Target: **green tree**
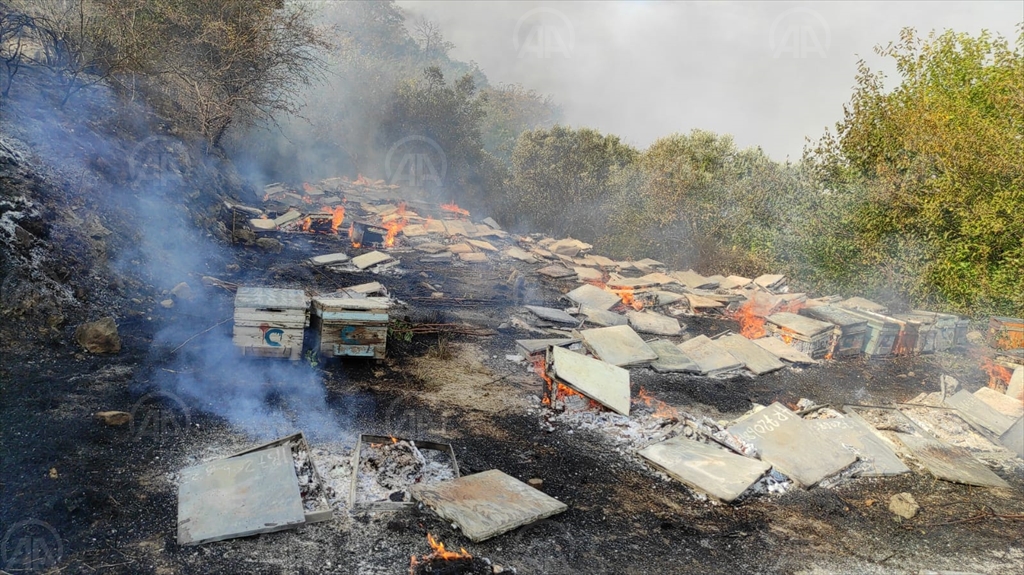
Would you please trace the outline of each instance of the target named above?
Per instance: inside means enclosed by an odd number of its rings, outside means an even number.
[[[635,149],[621,142],[617,136],[603,134],[588,128],[576,129],[560,126],[529,131],[520,134],[512,155],[512,175],[504,212],[506,221],[532,230],[576,237],[591,242],[598,238],[607,216],[607,206],[612,198],[614,175],[634,162],[639,154]]]
[[[430,186],[426,191],[433,193],[436,199],[460,201],[469,205],[479,205],[482,199],[482,180],[481,173],[483,148],[479,125],[483,116],[482,103],[472,76],[467,74],[450,84],[446,82],[442,70],[435,66],[425,70],[423,80],[403,83],[395,92],[380,127],[379,150],[392,150],[407,138],[425,138],[430,141],[425,145],[439,147],[438,156],[431,159],[431,167],[437,174],[437,181],[429,181]],[[429,147],[420,150],[431,155],[436,154]]]
[[[484,114],[481,125],[484,147],[487,151],[510,166],[512,154],[519,135],[528,130],[552,128],[561,118],[562,111],[549,96],[545,96],[516,84],[502,84],[496,87],[488,87],[482,90],[485,99]]]
[[[612,246],[632,245],[629,255],[646,253],[679,267],[694,267],[705,272],[755,273],[770,268],[775,255],[777,232],[790,217],[798,183],[791,169],[773,162],[759,149],[737,149],[731,137],[695,129],[690,134],[675,134],[658,140],[641,154],[636,166],[637,174],[628,177],[629,183],[621,187],[612,212],[613,223],[607,243]]]
[[[940,304],[959,312],[987,311],[1018,314],[1024,312],[1024,187],[1024,34],[1023,28],[1013,49],[1005,39],[984,32],[976,37],[950,31],[921,38],[911,29],[903,30],[900,40],[876,51],[894,60],[902,83],[887,93],[881,75],[860,63],[855,92],[834,135],[826,134],[812,155],[833,187],[857,185],[865,192],[853,222],[860,263],[886,271],[885,275],[916,303]]]

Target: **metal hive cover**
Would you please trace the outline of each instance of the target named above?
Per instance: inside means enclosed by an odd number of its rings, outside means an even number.
[[[624,366],[644,364],[657,359],[658,355],[654,352],[632,328],[627,325],[619,325],[617,326],[581,330],[580,334],[586,346],[602,360],[617,366]]]
[[[181,473],[178,494],[178,544],[191,545],[287,529],[306,521],[291,451],[288,446],[280,446],[215,461],[184,469]]]
[[[434,509],[441,517],[457,524],[464,535],[474,542],[478,542],[565,511],[567,505],[516,479],[498,470],[490,470],[434,485],[410,487],[410,492],[415,498]]]
[[[762,461],[737,455],[720,448],[690,440],[680,436],[647,447],[639,452],[644,458],[676,479],[690,486],[703,491],[723,501],[729,502],[735,500],[770,469],[771,465]]]
[[[729,428],[729,432],[754,445],[761,451],[762,460],[769,462],[777,469],[804,487],[812,487],[823,479],[841,471],[856,461],[855,455],[823,436],[795,413],[779,403],[774,403],[768,407],[739,419]]]
[[[556,377],[574,389],[618,413],[628,416],[630,409],[630,376],[627,370],[593,358],[558,347],[552,347],[549,358],[552,370]]]
[[[235,299],[235,308],[280,309],[304,309],[308,307],[309,301],[304,291],[295,289],[287,289],[260,287],[247,287],[243,286],[238,288]]]

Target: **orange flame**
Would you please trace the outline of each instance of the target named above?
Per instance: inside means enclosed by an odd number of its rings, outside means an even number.
[[[751,299],[740,307],[733,315],[733,318],[740,323],[740,334],[749,339],[757,339],[766,336],[765,324],[766,320],[767,310],[758,309],[759,307],[756,299]]]
[[[733,313],[733,318],[740,323],[740,333],[749,339],[757,339],[766,336],[765,324],[767,316],[773,313],[782,312],[796,313],[807,305],[805,300],[795,300],[781,304],[775,304],[770,300],[756,296],[749,300]],[[782,338],[787,344],[792,342],[792,335],[782,334]]]
[[[337,232],[344,219],[345,213],[345,208],[342,206],[338,206],[334,207],[324,207],[323,210],[332,214],[332,223],[331,225],[332,231]]]
[[[1013,375],[1011,369],[998,364],[992,359],[984,356],[981,360],[981,369],[987,373],[989,378],[987,386],[1004,394]]]
[[[584,280],[585,282],[609,292],[617,295],[625,306],[630,307],[640,312],[644,307],[644,303],[635,297],[635,293],[634,289],[629,287],[617,289],[610,288],[602,281],[592,279]]]
[[[398,205],[396,213],[397,218],[383,224],[387,231],[384,241],[384,246],[389,248],[394,246],[397,235],[402,229],[408,225],[408,219],[404,215],[406,208],[405,201]]]
[[[441,209],[445,211],[453,213],[457,215],[468,217],[470,215],[469,211],[461,208],[460,208],[454,202],[450,203],[441,205]]]
[[[301,227],[302,231],[309,231],[311,228],[312,219],[310,217],[306,217],[303,221]]]
[[[409,571],[410,575],[414,575],[417,567],[422,562],[428,562],[439,559],[444,561],[448,561],[464,559],[472,559],[472,555],[467,552],[464,548],[460,548],[459,552],[449,551],[446,549],[443,543],[439,542],[429,533],[427,535],[428,543],[431,548],[431,553],[420,557],[411,556]]]
[[[667,419],[679,419],[678,411],[674,408],[648,394],[645,389],[641,387],[638,394],[638,399],[643,402],[646,406],[654,409],[653,417]]]
[[[569,396],[587,397],[563,384],[552,379],[546,372],[546,358],[542,355],[538,355],[533,362],[534,371],[545,381],[545,394],[541,401],[543,405],[550,406],[553,399],[555,400]],[[591,399],[591,405],[596,404]]]
[[[392,444],[397,444],[398,442],[397,438],[396,438],[393,436],[389,436],[392,442]]]
[[[353,248],[357,248],[357,249],[361,247],[361,243],[354,240],[354,221],[350,226],[348,233]]]

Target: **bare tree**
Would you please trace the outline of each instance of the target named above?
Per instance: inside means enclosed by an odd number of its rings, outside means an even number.
[[[22,52],[18,63],[32,64],[51,73],[49,81],[58,89],[61,107],[75,94],[83,89],[100,83],[125,71],[134,52],[122,39],[112,37],[107,23],[111,21],[109,9],[133,2],[140,5],[141,0],[110,0],[104,4],[88,0],[17,0],[11,4],[18,17],[30,21],[31,25],[21,26],[19,39],[36,49]]]
[[[454,46],[454,44],[444,39],[440,26],[435,22],[427,20],[420,20],[414,26],[413,34],[416,41],[420,48],[421,54],[425,59],[430,60],[438,59],[446,57],[448,53]]]
[[[15,74],[19,71],[24,60],[26,51],[31,48],[28,39],[34,27],[34,20],[27,15],[16,12],[5,6],[0,5],[0,64],[3,68],[3,76],[0,82],[0,95],[8,98]]]
[[[179,46],[165,58],[167,71],[159,74],[161,88],[172,106],[176,117],[192,125],[213,147],[219,147],[228,128],[234,125],[247,126],[259,121],[273,122],[278,114],[297,114],[301,107],[300,95],[302,88],[321,79],[326,68],[321,53],[330,46],[323,32],[314,26],[307,3],[281,4],[275,0],[224,0],[220,3],[201,0],[156,0],[160,7],[164,38],[175,38]]]

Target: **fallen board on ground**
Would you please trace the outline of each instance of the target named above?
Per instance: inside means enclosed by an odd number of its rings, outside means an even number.
[[[774,403],[766,408],[737,420],[727,431],[752,444],[760,450],[762,459],[767,461],[798,484],[805,487],[812,487],[822,480],[841,471],[856,461],[856,455],[837,446],[816,431],[795,413],[779,403]]]
[[[893,443],[901,455],[905,454],[935,478],[962,484],[990,487],[1008,487],[1008,484],[965,449],[946,444],[933,437],[899,410],[894,408],[848,405],[844,410],[862,417],[877,435]],[[885,428],[881,429],[867,418],[873,413],[885,414]]]
[[[456,524],[465,536],[474,542],[479,542],[520,527],[563,512],[568,508],[565,504],[520,481],[497,470],[489,470],[450,481],[428,486],[413,486],[409,490],[413,497],[430,507],[443,518]]]
[[[743,362],[747,369],[756,375],[761,375],[784,368],[785,364],[778,357],[739,334],[733,334],[713,340],[722,347],[739,361]]]
[[[544,320],[550,321],[558,323],[570,324],[574,325],[580,323],[577,319],[562,310],[538,306],[526,305],[525,308],[536,316]]]
[[[181,470],[178,494],[177,542],[182,545],[192,545],[292,528],[306,521],[292,454],[290,448],[281,446],[274,448],[210,462]]]
[[[580,343],[581,339],[567,338],[552,338],[548,339],[530,339],[516,340],[518,347],[530,355],[544,351],[551,346],[567,347],[575,343]]]
[[[649,365],[657,373],[667,373],[676,372],[693,373],[697,374],[701,373],[700,367],[686,356],[676,345],[669,341],[665,340],[657,340],[648,342],[648,345],[659,357]]]
[[[657,355],[629,325],[621,325],[609,327],[583,330],[579,333],[586,347],[599,358],[613,365],[619,366],[640,365],[657,359]]]
[[[719,346],[707,336],[699,335],[677,346],[684,355],[697,365],[702,375],[715,375],[726,372],[741,369],[743,364],[723,348]]]
[[[965,390],[961,390],[950,397],[946,397],[943,403],[948,407],[957,409],[965,419],[999,436],[1006,432],[1015,423],[1015,419],[997,411],[971,393]]]
[[[567,293],[564,297],[578,304],[600,309],[604,310],[608,310],[618,304],[621,300],[618,295],[589,284],[585,284]]]
[[[861,418],[855,414],[848,414],[844,417],[805,420],[811,427],[832,441],[834,445],[843,447],[855,453],[860,459],[860,472],[856,475],[864,477],[893,476],[909,472],[909,469],[883,439]]]
[[[584,305],[580,307],[580,314],[586,317],[587,322],[600,326],[605,327],[620,325],[627,325],[628,319],[624,316],[611,311]]]
[[[734,454],[723,449],[677,436],[677,437],[647,447],[638,453],[654,465],[676,479],[691,487],[703,491],[716,498],[726,502],[732,502],[764,475],[771,467],[768,463]]]
[[[547,361],[551,369],[551,375],[570,387],[614,411],[623,415],[629,415],[630,405],[630,376],[627,370],[593,358],[559,347],[551,347]]]
[[[638,332],[667,336],[678,335],[682,330],[678,321],[674,318],[651,312],[628,311],[626,314],[630,325]]]
[[[787,344],[782,340],[773,336],[767,336],[752,341],[757,345],[761,347],[785,361],[796,364],[816,364],[820,362]]]

